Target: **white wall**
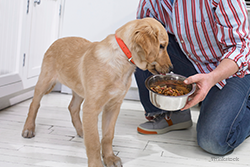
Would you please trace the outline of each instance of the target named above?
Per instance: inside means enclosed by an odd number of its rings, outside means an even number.
[[[65,3],[63,11],[63,21],[61,29],[61,33],[60,37],[75,36],[79,36],[87,39],[93,42],[95,41],[99,41],[103,39],[110,34],[114,34],[117,29],[129,21],[136,19],[136,15],[137,7],[139,3],[139,0],[65,0]],[[131,88],[126,97],[128,99],[138,100],[139,98],[137,87],[135,80],[133,75]],[[62,88],[62,92],[66,93],[70,91],[63,85]]]
[[[91,41],[98,41],[103,39],[109,34],[114,34],[115,30],[127,22],[136,18],[136,13],[137,7],[139,3],[139,0],[65,0],[64,19],[62,33],[62,37],[69,36],[80,36],[85,38]]]

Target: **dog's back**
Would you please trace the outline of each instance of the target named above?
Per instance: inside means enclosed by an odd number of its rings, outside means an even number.
[[[81,85],[80,81],[79,70],[78,68],[83,59],[86,52],[93,43],[83,38],[77,37],[66,37],[57,40],[49,47],[44,56],[41,74],[47,75],[51,76],[51,78],[54,82],[55,83],[57,81],[67,86],[71,87],[72,84],[76,85]],[[67,78],[71,78],[70,80]],[[50,91],[46,92],[49,93]],[[74,67],[76,68],[71,68]]]
[[[64,67],[68,65],[66,64],[78,62],[89,47],[89,46],[93,43],[83,38],[77,37],[66,37],[57,40],[49,47],[44,56],[43,63],[43,65],[53,63],[53,65],[61,65]]]

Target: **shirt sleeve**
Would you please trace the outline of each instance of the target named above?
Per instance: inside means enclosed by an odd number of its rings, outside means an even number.
[[[137,11],[137,15],[136,17],[137,19],[141,19],[147,17],[155,17],[151,14],[150,7],[150,3],[147,2],[147,0],[140,0]]]
[[[214,16],[215,16],[217,31],[217,38],[220,43],[223,55],[222,54],[221,60],[227,58],[231,59],[237,63],[239,70],[235,75],[239,77],[244,77],[249,66],[250,53],[249,40],[249,36],[248,19],[246,6],[244,0],[213,0],[213,4],[215,7]]]

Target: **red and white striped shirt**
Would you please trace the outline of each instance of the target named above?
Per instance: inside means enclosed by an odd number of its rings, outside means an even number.
[[[191,61],[196,69],[200,73],[208,73],[214,70],[223,59],[228,58],[234,60],[239,67],[239,71],[234,76],[243,77],[250,72],[249,70],[250,66],[250,38],[249,34],[247,10],[244,0],[140,0],[136,18],[153,17],[162,23],[168,33],[174,34],[182,50],[190,61]],[[226,84],[225,80],[216,85],[221,88]]]

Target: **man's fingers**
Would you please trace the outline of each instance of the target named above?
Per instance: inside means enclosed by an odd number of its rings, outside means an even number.
[[[187,102],[185,106],[183,106],[185,107],[181,109],[182,111],[192,107],[196,105],[196,104],[200,102],[199,98],[196,96],[195,97],[188,101]]]
[[[191,76],[185,79],[184,82],[186,84],[191,84],[196,83],[202,80],[202,78],[203,74],[198,74]]]
[[[193,95],[189,96],[189,99],[186,104],[181,110],[184,110],[192,107],[199,103],[199,102],[204,100],[205,96],[205,93],[201,92],[201,90],[197,90]]]

